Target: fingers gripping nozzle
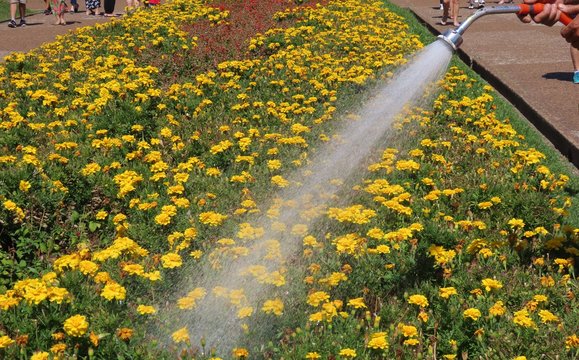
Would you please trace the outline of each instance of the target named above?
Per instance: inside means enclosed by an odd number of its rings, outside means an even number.
[[[486,7],[478,10],[470,16],[457,28],[448,30],[437,37],[450,46],[453,50],[457,50],[463,42],[462,36],[466,30],[471,26],[473,22],[483,16],[491,14],[499,14],[512,13],[522,15],[535,15],[543,11],[544,4],[540,3],[530,5],[528,4],[519,4],[500,6]],[[562,13],[559,19],[563,24],[568,25],[572,20],[566,13]]]

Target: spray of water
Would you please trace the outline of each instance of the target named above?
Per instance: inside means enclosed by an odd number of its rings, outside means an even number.
[[[387,83],[375,88],[369,100],[362,105],[356,121],[347,121],[337,135],[340,140],[319,149],[310,161],[308,169],[287,176],[292,186],[286,188],[274,198],[270,211],[259,218],[252,225],[252,229],[263,229],[256,234],[235,239],[235,246],[242,245],[249,250],[242,254],[231,252],[220,258],[216,256],[204,266],[184,280],[179,287],[186,293],[195,288],[204,288],[208,294],[199,300],[188,319],[179,313],[179,319],[169,319],[171,323],[186,323],[192,342],[205,345],[206,349],[218,349],[219,353],[226,352],[238,343],[243,332],[241,325],[245,322],[239,319],[251,312],[258,313],[265,300],[275,296],[280,297],[280,291],[288,265],[287,260],[295,256],[301,246],[306,230],[319,215],[323,214],[340,189],[340,183],[334,179],[350,179],[360,174],[360,165],[388,131],[394,118],[407,106],[424,97],[425,87],[438,81],[448,66],[452,53],[449,47],[441,41],[436,41],[423,49]]]

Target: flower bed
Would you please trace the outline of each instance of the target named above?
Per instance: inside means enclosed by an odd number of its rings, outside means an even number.
[[[578,337],[566,324],[577,323],[576,314],[563,309],[576,307],[572,266],[578,231],[564,226],[570,202],[566,187],[568,177],[550,172],[543,154],[526,146],[525,141],[509,124],[497,119],[491,92],[454,68],[447,76],[445,90],[430,110],[409,115],[401,124],[402,146],[385,150],[381,161],[369,167],[369,178],[357,186],[354,200],[345,195],[329,208],[304,207],[303,223],[284,224],[280,209],[295,207],[295,199],[270,199],[275,190],[300,186],[286,174],[304,168],[320,143],[340,141],[332,136],[341,116],[371,83],[387,76],[423,45],[401,17],[370,1],[309,2],[298,7],[292,2],[270,1],[257,3],[228,1],[207,5],[203,1],[176,1],[65,36],[33,53],[11,55],[0,70],[0,169],[2,293],[0,297],[0,355],[51,357],[209,358],[213,355],[196,327],[217,325],[232,344],[217,350],[222,358],[336,357],[412,357],[430,352],[451,358],[463,354],[534,355],[542,353],[573,355]],[[285,243],[266,237],[259,216],[277,233],[288,233],[303,244],[303,256],[285,253]],[[228,269],[230,262],[252,258],[260,261],[228,275],[239,283],[214,284],[205,280]],[[219,303],[225,314],[204,311]],[[505,339],[513,345],[502,349],[496,339]]]

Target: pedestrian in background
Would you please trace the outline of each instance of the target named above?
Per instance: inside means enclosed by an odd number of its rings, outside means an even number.
[[[25,16],[26,12],[26,0],[10,0],[10,11],[11,19],[8,24],[8,27],[13,28],[20,26],[26,26]],[[17,25],[16,21],[16,13],[19,9],[20,21]]]
[[[96,11],[100,8],[100,0],[85,0],[86,8],[86,15],[96,15]]]
[[[450,13],[450,17],[452,18],[454,27],[455,26],[460,26],[460,23],[458,21],[459,3],[458,0],[443,0],[443,13],[441,23],[441,25],[447,25],[447,23],[449,16],[449,11]]]
[[[66,0],[51,0],[52,10],[54,14],[56,17],[56,21],[53,25],[66,25],[66,22],[64,18],[64,14],[66,13],[68,7],[65,1]]]
[[[115,17],[114,12],[116,1],[117,0],[104,0],[104,16],[109,17]]]

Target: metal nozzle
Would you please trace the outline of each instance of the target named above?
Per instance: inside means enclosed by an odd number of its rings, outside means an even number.
[[[446,31],[437,37],[446,42],[453,50],[457,50],[463,42],[462,35],[471,24],[476,20],[484,15],[493,14],[515,13],[519,13],[521,9],[519,5],[507,5],[503,6],[497,6],[485,7],[480,9],[475,12],[464,21],[458,28]]]

